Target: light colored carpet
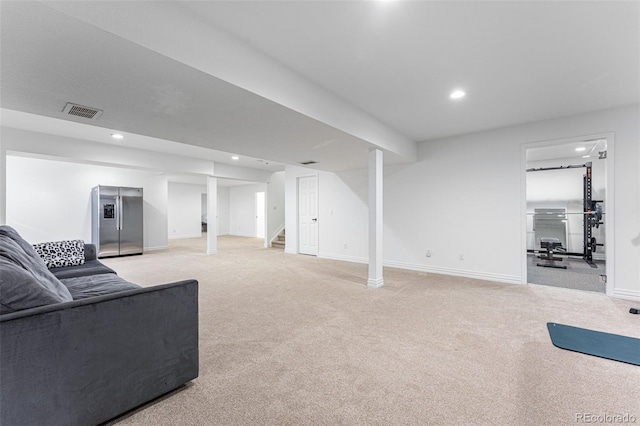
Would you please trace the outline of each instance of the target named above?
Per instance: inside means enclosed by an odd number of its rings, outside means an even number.
[[[146,286],[195,277],[200,283],[200,377],[184,388],[111,422],[120,425],[414,425],[542,425],[575,424],[580,415],[632,415],[640,423],[640,367],[554,348],[549,338],[545,323],[555,322],[640,338],[640,316],[628,314],[632,302],[608,298],[604,294],[533,285],[521,286],[386,268],[384,287],[377,289],[366,288],[367,266],[285,253],[281,250],[262,248],[262,240],[238,237],[220,237],[218,255],[205,255],[205,239],[171,240],[170,249],[132,257],[108,259],[104,262],[130,281]]]

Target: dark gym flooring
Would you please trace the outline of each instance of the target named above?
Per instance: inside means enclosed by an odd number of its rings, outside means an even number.
[[[563,261],[556,261],[557,265],[567,266],[567,269],[561,269],[537,266],[537,263],[546,263],[546,261],[540,259],[534,254],[528,254],[527,259],[527,277],[528,283],[539,284],[574,289],[605,293],[605,284],[600,281],[600,275],[605,275],[605,261],[595,261],[597,268],[593,268],[581,258],[573,258],[563,257]]]

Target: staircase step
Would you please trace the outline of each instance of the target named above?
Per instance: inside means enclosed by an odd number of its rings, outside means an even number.
[[[286,240],[285,233],[285,229],[284,229],[278,234],[277,239],[276,239],[271,243],[272,247],[280,248],[284,249],[285,247],[285,238]]]

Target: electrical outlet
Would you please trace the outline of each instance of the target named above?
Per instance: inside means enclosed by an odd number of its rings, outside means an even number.
[[[459,255],[459,260],[464,260],[464,255],[465,254],[461,253]]]
[[[348,243],[344,243],[344,249],[347,249],[348,247]]]
[[[424,255],[428,258],[432,256],[432,253],[430,249],[427,249],[426,251],[426,255]]]

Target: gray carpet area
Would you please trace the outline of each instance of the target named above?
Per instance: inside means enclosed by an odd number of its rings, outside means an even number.
[[[605,292],[605,284],[600,281],[600,275],[606,274],[604,261],[595,261],[596,268],[592,268],[584,259],[564,257],[562,261],[556,261],[555,264],[568,267],[565,269],[542,267],[537,266],[538,263],[548,263],[544,260],[539,259],[533,254],[527,255],[527,279],[529,283],[545,285],[586,291]]]
[[[200,280],[200,377],[181,389],[109,423],[120,425],[542,425],[575,424],[579,416],[628,414],[640,421],[640,367],[559,349],[550,342],[546,322],[554,322],[640,338],[640,316],[628,314],[631,302],[610,298],[602,294],[536,285],[516,285],[385,268],[385,285],[378,289],[366,288],[367,266],[286,253],[281,250],[262,248],[262,240],[238,237],[220,237],[218,255],[206,255],[204,239],[172,240],[169,249],[132,257],[105,259],[105,263],[127,280],[147,286],[191,277]]]

